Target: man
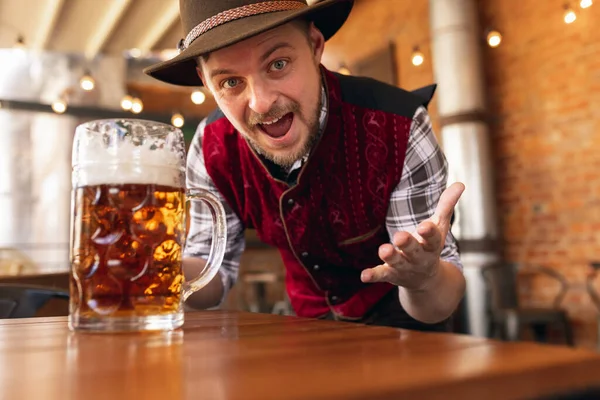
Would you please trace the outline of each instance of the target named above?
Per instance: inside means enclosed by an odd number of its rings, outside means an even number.
[[[244,228],[255,228],[261,240],[279,248],[285,265],[287,292],[296,315],[426,330],[447,330],[449,318],[463,296],[465,284],[456,244],[449,230],[451,214],[464,188],[459,182],[446,189],[447,163],[436,142],[426,108],[433,93],[430,87],[413,94],[370,79],[341,76],[328,71],[320,64],[326,40],[342,26],[352,8],[352,0],[326,0],[309,7],[304,0],[180,0],[180,12],[187,37],[180,42],[180,54],[173,59],[148,68],[147,74],[172,84],[208,87],[220,108],[201,123],[188,153],[188,186],[210,190],[218,196],[226,208],[228,224],[228,247],[219,275],[187,302],[195,308],[217,307],[236,280],[240,256],[244,248]],[[210,244],[210,213],[201,205],[194,205],[184,264],[187,277],[193,277],[204,267]]]

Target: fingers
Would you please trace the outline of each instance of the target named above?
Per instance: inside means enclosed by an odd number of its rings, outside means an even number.
[[[382,264],[373,268],[363,270],[361,274],[361,281],[365,283],[386,282],[394,281],[393,276],[397,273],[394,269],[386,264]]]
[[[439,250],[442,245],[442,233],[437,225],[430,221],[426,221],[417,226],[417,232],[423,239],[422,248],[424,251],[431,252]]]
[[[394,246],[390,244],[385,244],[379,247],[379,257],[386,263],[390,265],[395,265],[400,263],[404,260],[400,252],[394,248]]]
[[[446,189],[442,194],[438,203],[434,216],[438,218],[440,222],[443,221],[449,221],[451,217],[455,207],[457,203],[465,189],[464,184],[457,182]]]
[[[421,245],[415,237],[407,232],[396,232],[393,237],[392,242],[405,258],[409,261],[413,261],[417,259],[421,255],[423,250]],[[388,260],[383,260],[389,264],[391,264]]]

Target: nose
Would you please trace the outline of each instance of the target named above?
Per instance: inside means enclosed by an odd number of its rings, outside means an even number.
[[[249,106],[253,111],[259,114],[265,114],[269,112],[275,103],[277,98],[276,91],[264,80],[258,79],[250,82],[249,85],[249,94],[250,92]]]

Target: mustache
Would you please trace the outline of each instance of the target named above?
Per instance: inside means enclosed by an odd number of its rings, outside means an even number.
[[[300,107],[298,103],[294,102],[286,105],[275,105],[266,113],[261,114],[251,111],[247,123],[249,127],[253,128],[257,125],[261,124],[267,121],[280,118],[289,113],[300,113]]]

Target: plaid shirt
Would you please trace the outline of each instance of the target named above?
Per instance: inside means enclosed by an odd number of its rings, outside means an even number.
[[[391,197],[386,222],[387,230],[391,238],[395,232],[402,230],[413,232],[419,223],[433,215],[439,199],[447,184],[447,161],[437,142],[428,113],[424,107],[419,107],[415,114],[411,126],[402,176]],[[206,121],[202,121],[199,125],[189,151],[187,163],[187,188],[201,188],[215,194],[223,204],[226,213],[227,225],[227,242],[224,259],[219,272],[223,283],[224,291],[223,300],[236,281],[238,276],[240,258],[245,248],[244,225],[229,206],[212,181],[205,168],[202,150],[202,137]],[[201,257],[207,259],[210,248],[212,233],[212,219],[210,211],[201,201],[193,202],[190,211],[190,229],[184,253],[184,257]],[[449,231],[441,255],[442,259],[455,265],[462,270],[462,266],[455,239]],[[322,89],[322,104],[320,116],[320,134],[322,134],[327,115],[326,96]],[[296,162],[289,171],[289,175],[303,165],[304,159]]]

